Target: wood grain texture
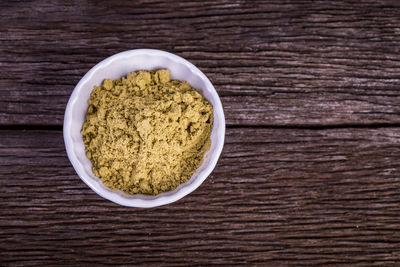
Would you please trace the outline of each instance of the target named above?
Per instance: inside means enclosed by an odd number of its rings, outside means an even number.
[[[214,172],[199,189],[178,202],[162,207],[150,209],[125,208],[103,199],[90,190],[76,175],[65,154],[61,131],[0,131],[0,199],[2,203],[0,210],[0,257],[2,264],[19,266],[32,264],[45,265],[49,264],[82,265],[105,264],[140,265],[196,265],[239,264],[280,266],[284,265],[301,266],[321,265],[398,266],[400,262],[400,175],[398,159],[400,155],[400,128],[361,129],[355,128],[315,130],[297,129],[234,128],[228,130],[223,154]]]
[[[395,1],[190,1],[181,2],[160,1],[57,1],[1,1],[0,9],[0,125],[61,125],[66,104],[73,89],[79,80],[91,67],[104,58],[121,51],[138,48],[155,48],[170,51],[186,58],[194,63],[211,79],[222,99],[228,125],[300,126],[321,125],[372,125],[379,124],[396,125],[400,123],[400,94],[398,88],[400,81],[400,5]]]
[[[118,1],[66,0],[44,1],[0,1],[0,188],[0,266],[92,265],[203,266],[214,265],[303,266],[400,266],[400,89],[400,3],[396,1],[315,1],[309,0],[273,1]],[[228,127],[224,151],[215,170],[199,189],[176,203],[152,209],[138,209],[121,207],[99,197],[78,178],[65,153],[61,129],[65,106],[74,87],[85,73],[99,61],[118,52],[137,48],[154,48],[170,51],[191,61],[207,75],[215,86],[223,103]]]

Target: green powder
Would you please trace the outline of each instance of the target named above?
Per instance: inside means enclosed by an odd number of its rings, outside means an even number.
[[[86,149],[86,156],[92,161],[94,174],[100,178],[106,186],[132,194],[140,193],[153,195],[174,189],[179,185],[187,181],[201,164],[205,153],[210,148],[210,136],[213,119],[213,110],[211,104],[187,83],[169,79],[169,70],[164,69],[155,71],[141,71],[133,72],[118,80],[105,80],[101,86],[95,86],[88,101],[89,106],[81,132]]]

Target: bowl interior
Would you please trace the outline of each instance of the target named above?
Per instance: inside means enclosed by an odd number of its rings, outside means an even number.
[[[224,116],[221,103],[215,89],[205,75],[192,64],[180,57],[163,51],[147,49],[140,49],[120,53],[104,60],[92,68],[81,80],[75,88],[66,109],[64,125],[64,137],[68,155],[76,171],[83,181],[101,196],[122,205],[140,207],[150,207],[168,204],[181,198],[196,189],[207,177],[215,166],[223,146],[225,130]],[[207,99],[213,106],[214,112],[213,128],[211,134],[211,147],[204,157],[203,163],[186,183],[182,184],[174,190],[153,196],[139,194],[130,195],[118,190],[113,190],[105,186],[100,179],[93,174],[91,161],[86,157],[84,143],[80,133],[88,107],[88,100],[94,85],[100,85],[104,79],[118,79],[133,71],[142,70],[152,70],[166,68],[170,70],[171,79],[187,81]]]

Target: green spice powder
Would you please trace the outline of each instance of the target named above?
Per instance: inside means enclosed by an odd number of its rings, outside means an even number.
[[[186,82],[170,80],[168,69],[153,71],[141,71],[133,72],[118,80],[105,80],[101,86],[95,86],[88,101],[89,106],[81,132],[86,149],[86,155],[93,164],[93,171],[103,182],[107,186],[113,189],[119,189],[130,194],[140,193],[153,195],[174,189],[179,185],[187,181],[201,164],[205,153],[210,148],[210,136],[213,119],[213,112],[212,105]]]

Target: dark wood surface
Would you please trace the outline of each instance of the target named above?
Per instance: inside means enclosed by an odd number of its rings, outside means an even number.
[[[269,266],[351,265],[370,266],[400,266],[400,83],[400,3],[395,1],[215,1],[1,1],[0,6],[0,186],[0,266],[45,265],[170,265],[175,266],[232,264]],[[103,199],[87,187],[77,176],[66,155],[62,135],[62,123],[65,106],[74,87],[82,76],[99,61],[115,53],[136,48],[153,48],[165,50],[184,57],[200,68],[214,84],[222,100],[227,122],[226,141],[223,153],[214,172],[195,192],[170,205],[149,209],[125,208]]]

